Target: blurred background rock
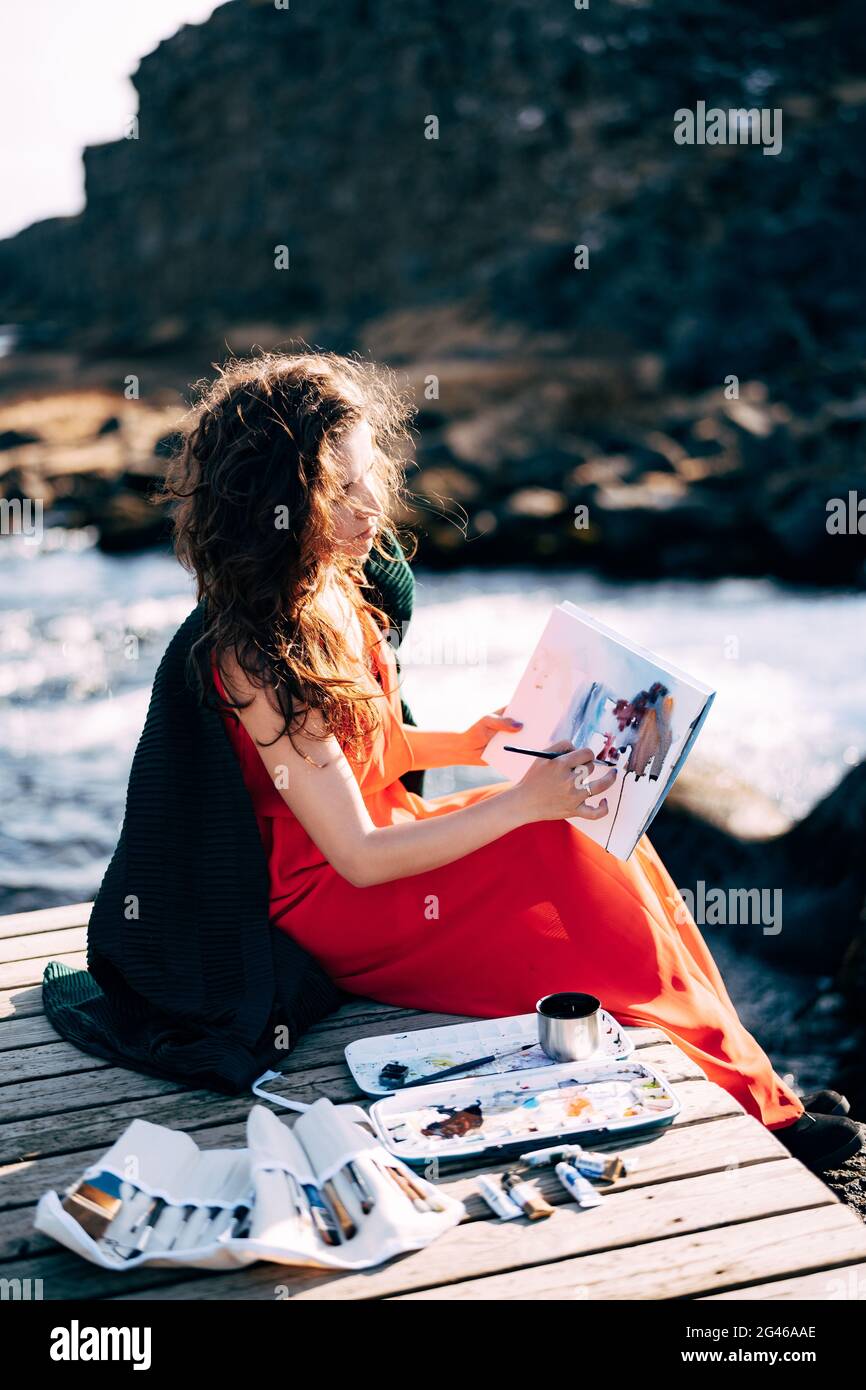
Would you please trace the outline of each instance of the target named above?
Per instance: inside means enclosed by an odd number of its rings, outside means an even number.
[[[140,99],[137,136],[85,150],[87,208],[80,216],[47,220],[0,244],[0,318],[17,327],[19,348],[0,378],[0,402],[30,383],[100,386],[64,412],[6,408],[0,426],[11,488],[34,480],[77,519],[94,520],[106,546],[152,540],[154,524],[140,501],[145,479],[155,475],[178,393],[217,356],[300,336],[338,350],[357,348],[404,368],[415,387],[436,375],[439,400],[424,400],[417,486],[424,497],[452,497],[472,514],[468,537],[425,509],[420,558],[432,564],[565,560],[630,575],[770,574],[807,583],[864,583],[866,535],[841,545],[826,533],[826,500],[858,486],[865,426],[866,280],[858,270],[864,224],[863,148],[866,143],[866,29],[856,4],[801,0],[597,3],[580,12],[563,0],[466,7],[460,0],[324,0],[287,9],[235,0],[146,55],[133,79]],[[784,116],[782,153],[767,157],[758,147],[676,145],[672,114],[701,100],[726,108],[779,107]],[[142,400],[124,409],[117,390],[130,371],[141,377]],[[574,246],[589,247],[589,269],[574,269]],[[724,379],[738,377],[740,400],[725,400]],[[575,529],[574,506],[589,506],[589,526]],[[273,267],[278,245],[288,246],[290,269]],[[438,139],[424,138],[428,115],[439,119]]]
[[[136,625],[155,654],[189,599],[165,556],[165,524],[148,501],[170,452],[192,382],[228,353],[304,342],[388,361],[405,379],[419,406],[417,467],[404,517],[418,536],[421,628],[426,610],[473,594],[518,634],[517,596],[536,596],[531,621],[566,590],[552,573],[584,576],[575,600],[619,596],[626,615],[656,597],[658,648],[688,609],[699,633],[701,605],[736,633],[745,598],[762,607],[751,629],[750,709],[720,728],[652,835],[680,883],[782,885],[787,927],[779,938],[729,933],[713,950],[756,953],[738,985],[799,1073],[818,1078],[840,1011],[866,1002],[863,931],[866,534],[829,535],[826,503],[864,487],[866,279],[863,278],[866,29],[854,0],[593,0],[586,11],[562,0],[320,0],[278,9],[272,1],[232,0],[144,55],[133,81],[140,100],[135,135],[85,150],[86,206],[82,214],[43,221],[0,243],[0,490],[7,499],[41,498],[60,560],[35,576],[32,556],[8,565],[7,762],[31,829],[7,825],[0,836],[0,904],[7,911],[90,895],[111,843],[150,665],[108,670],[104,643]],[[58,790],[58,767],[74,741],[53,751],[42,783],[32,749],[37,725],[13,723],[45,700],[44,731],[57,725],[58,707],[135,695],[118,735],[120,753],[88,793],[77,772]],[[784,130],[779,154],[755,146],[680,146],[673,139],[674,111],[696,106],[782,109]],[[783,632],[788,648],[774,650],[776,687],[753,653]],[[50,846],[66,869],[51,877],[36,824],[47,816]],[[76,643],[103,651],[70,676],[64,665]],[[819,713],[809,707],[822,624]],[[575,269],[575,247],[588,247],[589,268]],[[276,247],[288,247],[289,269],[275,269]],[[783,748],[802,782],[786,782]],[[575,525],[575,508],[586,507],[586,525]]]

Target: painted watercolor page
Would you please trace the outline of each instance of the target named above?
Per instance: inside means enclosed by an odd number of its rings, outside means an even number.
[[[570,739],[576,747],[590,746],[601,763],[617,769],[617,781],[606,793],[610,813],[600,821],[572,820],[572,824],[621,860],[627,860],[664,800],[689,753],[714,697],[712,689],[609,629],[567,601],[554,609],[505,713],[524,722],[519,734],[497,734],[485,749],[484,759],[492,769],[517,782],[527,771],[527,758],[503,751],[505,743],[540,750],[559,740]],[[597,765],[593,778],[602,775],[603,768]]]

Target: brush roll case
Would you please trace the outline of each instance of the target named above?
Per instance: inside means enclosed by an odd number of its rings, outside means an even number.
[[[247,1149],[200,1151],[189,1135],[136,1118],[100,1160],[82,1175],[83,1182],[113,1174],[125,1188],[184,1211],[184,1230],[201,1232],[198,1243],[149,1253],[147,1247],[125,1259],[102,1240],[94,1239],[62,1205],[63,1196],[53,1191],[44,1194],[37,1205],[35,1227],[102,1268],[128,1270],[143,1265],[233,1268],[266,1259],[280,1264],[363,1270],[407,1251],[422,1248],[462,1218],[464,1206],[416,1173],[410,1174],[414,1187],[432,1206],[422,1211],[399,1179],[400,1164],[357,1119],[367,1120],[357,1106],[336,1107],[324,1097],[305,1109],[291,1127],[262,1105],[253,1106],[247,1122]],[[324,1186],[337,1198],[356,1233],[333,1246],[325,1242],[304,1201],[298,1215],[297,1188],[321,1191]],[[360,1190],[347,1174],[346,1163],[351,1163],[362,1185]]]

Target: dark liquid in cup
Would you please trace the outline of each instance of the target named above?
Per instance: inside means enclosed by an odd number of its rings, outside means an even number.
[[[597,1012],[600,1007],[600,1000],[588,994],[571,992],[562,992],[546,997],[537,1011],[547,1017],[564,1020],[586,1018]]]

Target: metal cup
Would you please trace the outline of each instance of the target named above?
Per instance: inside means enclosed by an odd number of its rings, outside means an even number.
[[[556,1062],[582,1061],[597,1052],[601,1043],[600,1016],[601,1001],[590,994],[574,992],[559,992],[541,998],[536,1005],[539,1042],[546,1055]]]

